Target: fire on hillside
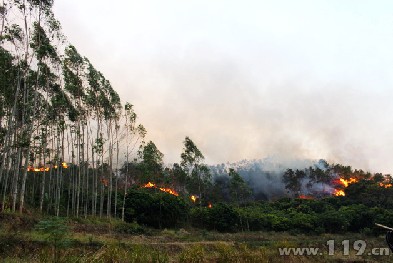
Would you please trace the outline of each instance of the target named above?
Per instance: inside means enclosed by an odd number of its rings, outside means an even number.
[[[27,171],[36,172],[46,172],[50,171],[50,167],[44,167],[34,168],[33,166],[29,166],[27,169]],[[62,162],[62,165],[61,165],[63,169],[67,169],[68,168],[68,164],[66,162]],[[54,165],[53,168],[56,169],[59,167],[56,165]]]
[[[152,183],[153,182],[149,182],[143,186],[145,187],[143,188],[156,188],[164,192],[166,192],[173,195],[178,196],[180,195],[174,190],[169,188],[157,187],[156,184]]]
[[[159,189],[161,191],[168,193],[172,195],[179,196],[179,193],[178,193],[174,190],[170,188],[158,187],[155,183],[149,182],[147,184],[143,185],[143,188],[152,188]],[[195,195],[191,195],[190,198],[193,203],[196,203],[199,198],[199,197]],[[212,203],[208,202],[207,206],[208,208],[212,208]]]
[[[351,184],[359,182],[359,179],[354,177],[350,177],[349,179],[340,178],[336,180],[333,181],[333,184],[336,186],[333,192],[333,195],[338,196],[345,196],[345,192],[344,189],[348,187]],[[389,188],[393,186],[390,182],[386,181],[378,184],[380,187]]]

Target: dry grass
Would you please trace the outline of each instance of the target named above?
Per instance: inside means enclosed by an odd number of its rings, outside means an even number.
[[[72,231],[70,235],[71,243],[65,248],[60,249],[60,256],[57,262],[210,262],[224,263],[263,262],[281,263],[342,262],[393,262],[390,256],[370,256],[366,254],[362,256],[356,256],[355,251],[351,248],[349,257],[342,255],[343,249],[340,243],[344,240],[350,240],[351,247],[355,240],[366,240],[368,248],[386,247],[384,236],[375,237],[358,234],[336,235],[292,235],[287,233],[265,232],[247,232],[228,234],[191,229],[169,230],[150,230],[143,234],[134,235],[115,232],[117,221],[97,221],[89,220],[83,221],[69,221]],[[3,262],[53,262],[54,248],[45,241],[42,235],[30,228],[15,229],[8,224],[3,224],[0,234],[0,257]],[[278,249],[284,247],[318,247],[326,254],[321,256],[279,256]],[[328,249],[326,244],[327,240],[335,240],[336,252],[334,256],[326,255]]]

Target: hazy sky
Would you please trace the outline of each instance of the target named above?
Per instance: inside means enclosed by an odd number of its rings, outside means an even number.
[[[288,1],[277,0],[263,1],[197,0],[142,0],[113,1],[91,0],[56,0],[55,12],[69,41],[109,79],[123,100],[133,103],[140,120],[148,130],[148,136],[165,155],[165,162],[179,162],[184,136],[190,136],[205,155],[209,164],[272,156],[303,158],[321,158],[369,170],[393,173],[393,1],[330,0]]]

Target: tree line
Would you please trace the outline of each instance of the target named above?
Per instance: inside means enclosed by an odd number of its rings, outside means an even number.
[[[1,20],[0,43],[0,183],[0,197],[1,209],[23,212],[27,204],[43,212],[72,215],[101,215],[111,216],[113,196],[118,189],[119,158],[129,158],[137,147],[144,144],[145,128],[136,122],[137,116],[131,103],[122,103],[119,96],[110,83],[101,72],[96,69],[88,59],[80,54],[61,32],[61,26],[52,12],[53,0],[3,0],[0,8]],[[125,146],[121,150],[120,143]]]
[[[207,165],[203,163],[204,157],[191,139],[185,138],[181,162],[170,168],[163,168],[163,155],[152,142],[145,142],[146,130],[142,125],[137,123],[137,116],[131,103],[123,103],[111,84],[99,70],[70,43],[61,31],[61,24],[55,17],[52,10],[54,2],[50,0],[3,0],[0,7],[1,22],[0,43],[0,197],[1,211],[23,212],[27,209],[36,209],[43,213],[71,216],[117,216],[124,219],[125,199],[129,187],[136,185],[140,186],[150,181],[173,188],[185,195],[192,194],[195,202],[201,205],[208,199],[208,193],[211,187],[211,175]],[[230,174],[238,184],[243,181],[233,170]]]
[[[350,184],[361,181],[368,181],[377,187],[386,188],[391,188],[393,185],[393,179],[390,174],[372,173],[358,169],[353,169],[352,167],[339,164],[330,164],[324,160],[318,160],[320,161],[313,166],[303,169],[287,169],[282,176],[282,181],[291,197],[297,197],[307,195],[310,197],[318,197],[329,196],[333,194],[340,195],[345,195],[346,189]]]
[[[211,217],[208,211],[216,211],[216,204],[223,203],[238,209],[255,199],[251,185],[234,169],[230,169],[221,176],[213,174],[199,148],[189,137],[185,137],[179,162],[168,167],[163,164],[163,155],[152,141],[146,142],[146,129],[137,122],[137,115],[132,104],[122,101],[110,82],[62,34],[60,22],[56,20],[52,10],[53,0],[3,0],[0,7],[0,105],[0,211],[24,212],[34,209],[40,212],[60,216],[82,216],[117,217],[123,219],[139,217],[134,211],[142,213],[129,196],[141,196],[136,193],[147,183],[154,183],[160,188],[169,188],[176,192],[185,202],[187,208],[190,203],[196,210],[190,215]],[[283,182],[294,197],[299,197],[305,189],[312,189],[316,185],[331,187],[336,177],[349,179],[355,176],[357,181],[363,182],[361,189],[384,192],[391,190],[382,186],[376,190],[372,188],[381,184],[388,185],[391,181],[390,175],[372,174],[357,170],[353,171],[351,167],[322,162],[316,166],[301,170],[287,170],[283,175]],[[164,199],[175,197],[159,191],[159,195],[147,199],[159,204]],[[239,217],[242,227],[249,225],[247,217]],[[352,191],[361,191],[351,186],[345,189],[350,199]],[[163,206],[159,205],[157,209],[149,210],[163,213]],[[159,227],[166,224],[164,220],[153,224]],[[217,205],[223,211],[229,211],[226,206]],[[380,199],[387,195],[379,194]]]

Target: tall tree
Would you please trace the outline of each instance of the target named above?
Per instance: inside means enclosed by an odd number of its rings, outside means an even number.
[[[306,175],[304,171],[300,170],[293,171],[292,169],[287,169],[284,174],[282,180],[285,185],[285,188],[289,190],[296,196],[298,196],[299,195],[302,188],[302,182]]]
[[[186,137],[183,143],[184,143],[183,151],[181,154],[181,166],[188,176],[188,180],[187,187],[190,192],[194,193],[198,193],[199,197],[199,204],[202,205],[204,198],[204,194],[206,190],[206,186],[210,183],[211,175],[208,167],[203,163],[204,157],[202,153],[190,138]]]
[[[229,184],[231,196],[232,201],[236,204],[238,205],[239,203],[243,202],[248,198],[249,198],[252,192],[250,188],[241,176],[232,168],[230,168],[229,171],[229,175],[230,179]]]
[[[164,155],[159,151],[155,144],[151,140],[145,145],[140,150],[138,154],[141,160],[140,167],[143,173],[142,183],[147,183],[148,181],[152,181],[157,182],[162,179],[163,165],[163,159]]]

